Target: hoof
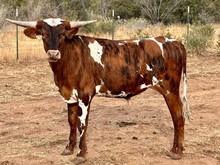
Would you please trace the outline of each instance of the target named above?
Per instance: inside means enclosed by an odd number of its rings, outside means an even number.
[[[182,158],[182,154],[173,153],[172,151],[171,151],[167,153],[167,157],[168,155],[171,159],[176,160],[180,160]]]
[[[60,154],[64,156],[71,155],[73,154],[73,151],[71,151],[67,148]]]
[[[85,162],[86,160],[86,158],[84,157],[76,157],[71,161],[76,165],[81,164]]]

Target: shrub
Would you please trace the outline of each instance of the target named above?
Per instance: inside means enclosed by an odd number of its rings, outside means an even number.
[[[168,28],[164,36],[165,37],[171,39],[172,37],[172,36],[169,29]]]
[[[133,37],[132,36],[132,40],[134,38],[139,38],[137,39],[144,38],[149,38],[149,36],[148,32],[142,32],[141,28],[140,30],[139,28],[135,33]]]
[[[106,22],[97,22],[86,26],[81,29],[83,33],[111,33],[112,31],[112,22],[110,21]]]
[[[192,28],[189,32],[189,34],[187,38],[187,33],[184,34],[183,37],[188,50],[192,51],[192,53],[195,53],[200,54],[208,48],[213,42],[213,37],[215,32],[213,27],[209,25],[201,25],[203,26],[198,26],[192,27]]]

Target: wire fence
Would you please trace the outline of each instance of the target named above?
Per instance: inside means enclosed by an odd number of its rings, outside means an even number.
[[[18,29],[18,53],[17,51],[16,34],[16,25],[9,25],[4,28],[0,30],[0,61],[13,61],[17,59],[17,53],[18,55],[19,60],[42,59],[46,59],[46,54],[44,50],[42,40],[40,35],[37,39],[31,39],[25,36],[23,32],[24,28],[20,27]],[[183,43],[184,41],[183,35],[187,33],[187,28],[185,24],[170,25],[166,26],[162,24],[153,25],[147,24],[142,21],[140,25],[140,20],[136,20],[125,23],[127,24],[118,24],[115,29],[114,39],[117,40],[117,39],[121,40],[126,39],[134,39],[150,37],[161,35],[164,36],[182,40]],[[213,48],[219,40],[218,38],[220,27],[219,23],[213,26],[215,31],[213,42]],[[89,34],[90,36],[94,36],[98,37],[111,39],[111,34],[93,33],[95,34]]]
[[[27,37],[23,34],[23,28],[18,28],[18,46],[17,48],[16,33],[16,27],[14,26],[8,26],[0,31],[0,58],[1,62],[3,60],[10,61],[17,60],[17,55],[18,53],[18,58],[22,60],[23,59],[36,59],[43,58],[47,57],[45,55],[41,38],[35,39],[31,39]]]

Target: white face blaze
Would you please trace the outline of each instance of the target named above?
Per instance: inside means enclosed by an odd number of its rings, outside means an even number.
[[[103,53],[103,48],[97,41],[93,41],[95,42],[89,44],[88,46],[90,50],[90,55],[93,57],[94,61],[102,65],[103,66],[104,66],[101,61],[101,57]]]
[[[49,25],[52,26],[57,26],[61,24],[62,24],[62,19],[58,18],[50,18],[42,20]]]

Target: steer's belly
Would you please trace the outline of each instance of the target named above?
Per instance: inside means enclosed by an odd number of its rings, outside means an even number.
[[[118,98],[129,98],[142,92],[148,88],[149,87],[145,85],[143,89],[143,85],[138,85],[129,89],[129,85],[126,89],[127,90],[111,90],[105,87],[107,86],[103,85],[99,85],[97,86],[96,87],[96,95],[99,96],[109,97]]]

